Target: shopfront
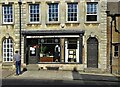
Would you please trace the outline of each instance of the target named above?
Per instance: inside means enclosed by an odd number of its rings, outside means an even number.
[[[65,30],[48,30],[46,31],[22,31],[22,35],[24,36],[24,61],[26,64],[30,64],[47,63],[82,63],[82,40],[84,33],[84,31],[76,30],[78,31],[72,30],[69,31]]]

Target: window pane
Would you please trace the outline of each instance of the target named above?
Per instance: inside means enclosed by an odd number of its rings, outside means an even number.
[[[39,22],[39,4],[30,4],[29,7],[30,7],[29,11],[30,13],[29,12],[30,22]]]
[[[97,14],[97,3],[87,3],[87,14]]]
[[[9,58],[7,58],[7,61],[9,61]]]
[[[118,55],[119,51],[118,53],[119,49],[118,46],[114,46],[114,56],[118,56]]]
[[[3,6],[4,11],[3,9],[4,12],[2,13],[4,13],[3,18],[4,22],[13,22],[12,9],[12,5],[7,5]]]
[[[87,21],[97,21],[97,15],[87,15]]]
[[[77,3],[68,3],[68,21],[77,21]]]
[[[88,4],[87,2],[87,10],[86,8],[87,12],[87,16],[86,19],[87,17],[86,21],[97,21],[97,4],[99,3],[93,3],[89,2]]]
[[[13,60],[10,58],[13,58],[13,44],[11,39],[5,39],[3,42],[3,57],[5,62],[8,62]]]
[[[118,51],[118,46],[115,46],[115,51]]]
[[[118,52],[116,52],[115,51],[114,56],[118,56]]]
[[[50,15],[48,15],[49,19],[49,21],[58,21],[58,3],[51,3],[53,4],[48,4],[49,8],[48,12],[49,10],[48,14]]]

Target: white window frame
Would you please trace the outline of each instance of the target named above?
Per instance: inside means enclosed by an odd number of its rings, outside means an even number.
[[[53,2],[55,3],[47,3],[47,23],[59,23],[59,3],[57,2]],[[49,4],[58,4],[58,21],[49,21]]]
[[[2,15],[3,23],[4,24],[13,24],[14,19],[13,21],[14,18],[13,13],[14,15],[13,11],[13,7],[10,3],[10,5],[2,5],[2,11],[3,17]],[[8,22],[3,21],[5,20],[5,13],[4,15],[5,8],[4,10],[5,6],[11,6],[12,8],[12,13],[8,14],[13,16],[11,17],[12,21],[10,22],[6,21]],[[7,20],[9,19],[8,17]],[[7,10],[8,12],[8,9]]]
[[[8,38],[9,39],[4,39],[3,42],[3,62],[12,62],[13,60],[13,43],[12,39]],[[7,55],[8,53],[9,55],[10,56]],[[7,53],[7,51],[8,51],[8,52]],[[10,60],[7,60],[8,59]]]
[[[98,23],[99,21],[99,3],[97,2],[86,2],[86,11],[85,22],[88,23]],[[96,9],[97,11],[96,12],[98,13],[94,14],[87,14],[87,9],[88,3],[91,3],[96,4]],[[87,16],[89,16],[90,15],[96,15],[97,16],[97,20],[95,21],[87,21]]]
[[[77,46],[77,49],[73,49],[76,50],[76,62],[70,62],[68,61],[69,53],[70,48],[69,50],[68,48],[68,39],[65,39],[65,63],[79,63],[80,59],[79,61],[79,40],[77,39],[77,44],[76,42]],[[78,37],[74,37],[76,38]]]
[[[114,47],[114,56],[116,59],[119,55],[119,46],[117,45],[116,44]],[[118,47],[117,50],[118,48],[117,52],[115,49],[116,46]],[[116,52],[118,53],[118,56],[115,55]]]
[[[78,19],[79,15],[78,12],[79,14],[78,10],[79,12],[78,7],[78,2],[72,3],[71,2],[67,2],[66,5],[66,22],[69,23],[78,23],[79,21],[79,17]],[[69,3],[72,4],[77,4],[77,21],[68,21],[68,5]]]
[[[31,4],[27,5],[29,6],[29,23],[36,23],[34,24],[39,23],[40,23],[41,18],[40,17],[40,12],[41,14],[40,9],[40,4],[34,3],[36,4]],[[39,5],[39,10],[38,8],[39,12],[39,21],[31,21],[30,18],[31,20],[30,13],[30,5]]]

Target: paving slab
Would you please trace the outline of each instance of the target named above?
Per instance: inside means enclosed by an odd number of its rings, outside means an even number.
[[[10,70],[2,69],[1,73],[2,71],[2,79],[5,78],[6,78],[14,74],[16,72],[14,70]]]
[[[37,79],[52,80],[79,80],[94,81],[104,81],[117,82],[119,81],[117,77],[111,74],[103,74],[89,73],[78,72],[70,71],[63,71],[49,70],[41,70],[37,71],[26,71],[21,74],[22,75],[16,76],[14,75],[16,74],[12,74],[5,79]]]
[[[56,71],[52,70],[54,71],[48,70],[44,71],[27,71],[18,76],[14,76],[16,75],[14,74],[8,77],[10,78],[7,79],[47,79],[50,80],[48,79],[57,80],[73,80],[72,73],[71,71]]]

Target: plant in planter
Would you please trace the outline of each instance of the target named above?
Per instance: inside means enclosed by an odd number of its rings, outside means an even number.
[[[46,47],[41,46],[40,49],[40,57],[44,57],[43,56],[47,47],[45,46]]]

